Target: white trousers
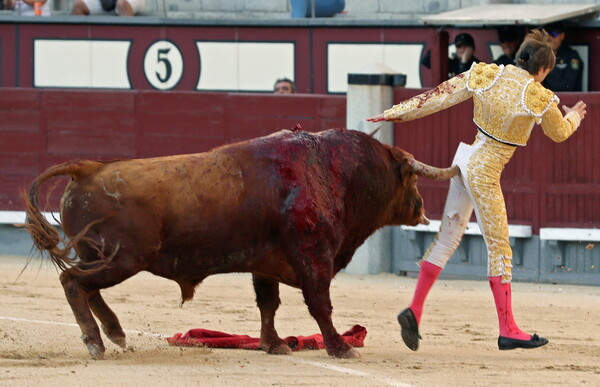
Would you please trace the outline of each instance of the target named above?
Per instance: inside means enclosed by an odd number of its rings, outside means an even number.
[[[489,277],[502,276],[502,283],[510,282],[512,278],[512,250],[509,242],[507,213],[500,183],[501,171],[514,153],[516,147],[500,143],[479,132],[472,146],[461,143],[457,150],[453,163],[459,166],[461,173],[451,179],[450,186],[441,222],[440,230],[422,259],[443,268],[458,247],[466,228],[474,209],[481,232],[485,240],[488,256],[488,268],[487,273]]]

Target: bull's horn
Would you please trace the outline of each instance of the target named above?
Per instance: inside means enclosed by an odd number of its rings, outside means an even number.
[[[424,215],[421,215],[421,218],[419,220],[419,224],[428,225],[430,224],[430,220]]]
[[[439,168],[427,165],[414,159],[409,159],[409,162],[414,172],[418,175],[432,179],[437,180],[447,180],[455,176],[459,173],[459,169],[457,165],[454,165],[448,168]]]

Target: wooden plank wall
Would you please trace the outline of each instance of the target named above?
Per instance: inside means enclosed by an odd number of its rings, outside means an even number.
[[[283,129],[291,129],[298,123],[306,130],[314,131],[322,128],[344,127],[346,119],[346,100],[344,96],[310,95],[283,96],[272,94],[262,94],[132,91],[44,90],[16,88],[0,88],[0,211],[24,209],[18,192],[30,184],[34,177],[51,165],[75,159],[88,159],[105,160],[203,152],[218,146],[268,134]],[[53,208],[57,210],[58,196],[62,189],[61,185],[54,190],[51,201]]]

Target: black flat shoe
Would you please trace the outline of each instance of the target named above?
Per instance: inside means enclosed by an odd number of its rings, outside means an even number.
[[[498,336],[498,346],[500,350],[509,350],[519,348],[523,348],[528,349],[540,347],[545,345],[549,342],[546,338],[540,337],[536,334],[532,335],[530,340],[522,340],[510,338],[502,336]]]
[[[414,351],[418,350],[420,336],[419,334],[417,321],[412,310],[409,308],[405,308],[397,317],[398,321],[401,327],[401,336],[404,342],[408,348]]]

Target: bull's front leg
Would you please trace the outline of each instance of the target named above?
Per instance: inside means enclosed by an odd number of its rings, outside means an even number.
[[[317,322],[322,333],[327,352],[331,356],[342,358],[360,358],[360,353],[343,339],[336,330],[332,322],[332,311],[333,309],[330,296],[330,284],[333,273],[333,257],[326,254],[323,256],[304,257],[304,264],[298,265],[297,270],[300,276],[302,285],[302,291],[310,313]]]
[[[279,291],[279,283],[277,282],[257,275],[253,275],[253,283],[256,295],[256,301],[260,311],[261,319],[261,332],[259,346],[260,348],[270,354],[290,354],[291,350],[287,344],[279,337],[274,325],[275,314],[280,304]]]

